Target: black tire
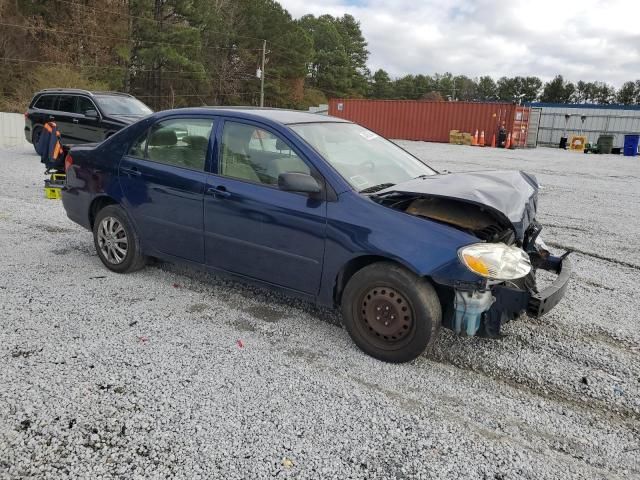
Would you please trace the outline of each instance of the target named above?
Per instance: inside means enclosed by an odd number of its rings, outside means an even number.
[[[33,128],[32,135],[32,143],[35,150],[43,130],[43,126],[38,125]]]
[[[119,205],[108,205],[99,211],[96,216],[93,228],[94,243],[98,256],[104,265],[110,270],[117,273],[129,273],[143,268],[146,263],[146,257],[142,254],[138,236],[130,220],[124,210]]]
[[[436,293],[429,281],[416,275],[397,264],[386,262],[378,262],[365,267],[354,274],[349,281],[343,293],[341,307],[345,327],[358,347],[368,354],[383,361],[395,363],[408,362],[418,357],[433,344],[440,326],[442,317],[440,302]]]

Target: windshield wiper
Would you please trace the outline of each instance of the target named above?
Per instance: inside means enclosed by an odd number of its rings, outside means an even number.
[[[384,183],[376,185],[375,185],[364,189],[359,191],[359,193],[374,193],[387,188],[394,186],[396,184],[390,183]]]

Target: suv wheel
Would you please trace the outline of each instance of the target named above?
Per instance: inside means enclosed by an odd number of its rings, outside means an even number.
[[[32,143],[35,149],[38,143],[42,133],[43,129],[43,127],[39,125],[38,125],[33,128],[32,135]]]
[[[94,244],[98,255],[103,264],[109,269],[118,273],[132,272],[141,269],[147,261],[141,251],[139,239],[126,213],[119,205],[109,205],[99,211],[96,217],[93,228]]]
[[[367,266],[355,273],[346,286],[342,299],[342,311],[344,324],[353,340],[365,353],[384,361],[397,363],[411,361],[423,353],[434,341],[441,323],[441,306],[435,290],[428,281],[393,263],[381,262]]]

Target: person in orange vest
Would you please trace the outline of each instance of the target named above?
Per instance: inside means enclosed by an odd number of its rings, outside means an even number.
[[[48,171],[55,171],[62,172],[64,165],[64,150],[60,140],[60,134],[55,123],[53,122],[49,122],[44,125],[43,131],[36,147],[36,152],[41,156],[41,163],[43,163]]]

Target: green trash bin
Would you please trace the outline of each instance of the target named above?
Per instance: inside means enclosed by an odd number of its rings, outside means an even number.
[[[598,139],[597,143],[598,147],[599,153],[606,154],[611,154],[613,146],[614,136],[612,135],[601,135]]]

